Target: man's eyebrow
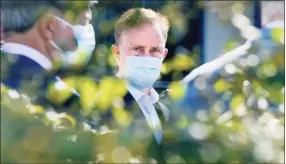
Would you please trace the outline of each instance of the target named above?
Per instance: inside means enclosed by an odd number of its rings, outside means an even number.
[[[155,48],[160,49],[162,47],[160,46],[155,46],[150,48]]]
[[[129,44],[129,48],[136,48],[141,47],[146,48],[146,46],[134,44],[130,45]]]
[[[130,47],[140,47],[138,46],[147,47],[142,45],[136,44],[129,44]]]
[[[156,49],[160,50],[163,49],[163,46],[159,45],[157,46],[151,47],[151,49]]]
[[[129,47],[131,48],[138,47],[142,47],[146,48],[148,46],[144,45],[146,46],[143,45],[135,44],[130,44]],[[162,49],[163,47],[163,45],[160,45],[156,46],[152,46],[151,49],[155,48],[158,49]]]

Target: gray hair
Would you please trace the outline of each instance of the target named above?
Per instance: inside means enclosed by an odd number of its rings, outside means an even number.
[[[61,11],[69,9],[68,8],[68,1],[47,0],[35,1],[29,1],[17,0],[15,1],[1,1],[1,22],[3,33],[7,36],[11,33],[23,33],[27,31],[32,28],[38,19],[51,8],[55,8]]]

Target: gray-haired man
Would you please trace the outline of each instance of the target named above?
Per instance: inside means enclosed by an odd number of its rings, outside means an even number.
[[[45,97],[48,86],[59,81],[59,77],[55,74],[54,69],[59,62],[65,64],[70,61],[68,55],[73,56],[77,55],[79,50],[90,56],[95,46],[94,30],[90,22],[92,20],[90,7],[94,5],[94,1],[70,1],[48,0],[42,0],[40,1],[1,1],[1,23],[2,27],[1,32],[4,36],[3,38],[4,42],[1,46],[1,82],[9,87],[23,92],[29,95],[39,97],[39,102],[42,106],[46,100],[42,101]],[[72,94],[65,104],[68,104],[70,99],[72,101],[74,97],[79,97],[74,89],[71,89]]]

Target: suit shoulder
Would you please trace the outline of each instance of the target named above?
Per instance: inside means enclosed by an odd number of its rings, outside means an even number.
[[[159,96],[160,100],[168,97],[168,93],[169,93],[168,89],[164,90],[159,93]]]
[[[163,90],[165,91],[160,92],[159,97],[159,102],[163,104],[169,109],[169,108],[173,108],[174,103],[170,97],[169,94],[170,91],[167,89],[168,90]]]

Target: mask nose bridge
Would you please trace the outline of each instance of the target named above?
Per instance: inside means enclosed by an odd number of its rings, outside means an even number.
[[[143,57],[152,57],[152,56],[148,51],[146,54],[146,51],[143,55]]]

